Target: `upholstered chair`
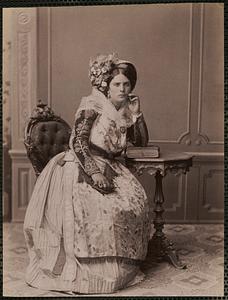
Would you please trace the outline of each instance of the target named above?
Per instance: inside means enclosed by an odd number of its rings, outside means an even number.
[[[52,157],[59,153],[68,149],[68,144],[71,132],[71,128],[61,117],[56,115],[51,108],[39,101],[38,105],[33,111],[25,130],[24,142],[26,149],[28,157],[30,160],[35,171],[37,178],[41,172],[46,165]]]

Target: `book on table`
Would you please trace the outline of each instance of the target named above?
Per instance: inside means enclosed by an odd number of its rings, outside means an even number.
[[[126,154],[127,158],[159,158],[160,154],[160,150],[159,146],[153,145],[148,145],[150,146],[143,147],[139,147],[129,146],[126,151]]]

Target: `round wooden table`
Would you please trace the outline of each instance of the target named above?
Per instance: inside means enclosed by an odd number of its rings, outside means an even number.
[[[175,175],[182,174],[180,173],[187,174],[186,173],[192,165],[192,157],[186,153],[162,152],[159,158],[147,157],[146,158],[139,154],[134,157],[136,158],[126,158],[126,164],[129,168],[134,170],[139,175],[143,174],[144,171],[151,175],[155,176],[156,185],[155,189],[154,202],[155,206],[154,208],[155,218],[153,222],[155,230],[152,238],[149,243],[148,250],[147,260],[149,259],[160,261],[167,259],[177,268],[181,269],[186,268],[186,265],[180,261],[173,244],[165,235],[163,231],[164,225],[164,220],[162,216],[164,212],[163,204],[164,202],[164,197],[162,187],[162,181],[164,176],[169,172]]]

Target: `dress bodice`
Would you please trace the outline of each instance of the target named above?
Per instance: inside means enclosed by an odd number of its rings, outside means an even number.
[[[95,121],[91,130],[90,137],[90,141],[91,143],[108,152],[116,153],[121,151],[125,148],[126,144],[126,136],[128,124],[126,120],[123,115],[123,110],[114,112],[115,108],[108,113],[105,113],[98,115]]]
[[[90,96],[82,98],[80,105],[76,113],[74,128],[73,128],[70,140],[69,145],[76,155],[84,171],[90,176],[95,173],[101,172],[97,166],[90,151],[93,145],[100,149],[109,154],[118,154],[125,149],[127,140],[130,139],[133,144],[137,146],[146,144],[148,140],[148,135],[146,125],[142,116],[135,121],[127,102],[123,102],[120,108],[117,110],[115,106],[100,92],[94,89]]]

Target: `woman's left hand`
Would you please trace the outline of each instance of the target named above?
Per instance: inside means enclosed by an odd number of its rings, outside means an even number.
[[[130,94],[128,95],[129,99],[128,102],[128,106],[131,112],[136,115],[140,113],[140,101],[138,96],[136,95]]]

